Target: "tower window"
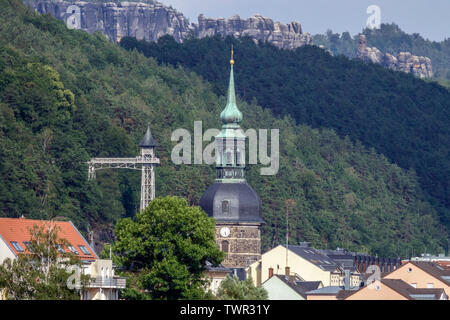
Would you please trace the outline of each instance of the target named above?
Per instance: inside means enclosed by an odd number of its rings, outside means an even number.
[[[229,245],[228,241],[224,240],[223,242],[222,240],[222,251],[226,253],[228,253],[229,249]]]
[[[222,213],[228,214],[229,212],[229,208],[230,210],[229,206],[230,202],[229,204],[229,200],[224,200],[221,202],[222,206]]]
[[[233,164],[232,153],[231,151],[227,151],[226,153],[227,163],[228,165],[232,165]]]

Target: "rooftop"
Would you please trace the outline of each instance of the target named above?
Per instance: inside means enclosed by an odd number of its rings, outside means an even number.
[[[323,254],[318,250],[314,248],[310,247],[306,247],[301,245],[289,245],[288,248],[289,250],[306,260],[314,264],[320,268],[326,271],[332,271],[336,270],[339,266],[339,264],[329,257]],[[286,247],[286,244],[281,246]]]
[[[16,256],[21,253],[27,253],[28,251],[26,242],[31,241],[31,235],[29,231],[31,229],[36,225],[39,226],[47,226],[51,224],[58,227],[58,238],[65,239],[71,244],[72,248],[63,248],[67,252],[71,251],[77,254],[82,261],[99,259],[95,252],[74,225],[69,221],[55,221],[37,220],[22,218],[0,218],[0,239],[2,239],[14,254]]]
[[[309,291],[315,290],[319,288],[322,282],[320,281],[300,281],[295,278],[295,277],[283,275],[274,275],[274,277],[277,277],[292,289],[303,297],[306,298],[306,293]],[[271,279],[269,279],[265,281],[269,281]]]

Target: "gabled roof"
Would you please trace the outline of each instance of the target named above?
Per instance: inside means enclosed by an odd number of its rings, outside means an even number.
[[[294,253],[325,271],[333,271],[340,267],[334,260],[323,254],[318,250],[314,248],[295,245],[288,245],[288,249]],[[281,246],[286,247],[285,244]]]
[[[419,268],[430,275],[439,280],[442,281],[448,285],[450,285],[450,270],[440,265],[433,262],[425,261],[409,261],[405,263],[399,268],[403,268],[407,267],[408,263],[410,263],[415,266]]]
[[[279,279],[288,286],[301,296],[306,299],[306,293],[309,291],[318,289],[322,283],[321,281],[299,281],[295,279],[295,277],[283,275],[273,275],[273,277],[277,277]],[[270,281],[270,277],[269,279],[264,282]]]
[[[58,237],[67,240],[75,249],[78,253],[79,258],[84,261],[91,261],[99,258],[98,257],[95,252],[74,225],[69,221],[53,221],[37,220],[21,218],[0,218],[0,239],[2,239],[14,254],[16,256],[20,253],[11,242],[17,242],[26,254],[28,251],[24,242],[30,241],[31,237],[29,230],[33,228],[33,226],[45,226],[52,224],[58,227]],[[90,255],[83,253],[79,246],[83,246],[89,251]],[[68,252],[70,252],[68,248],[63,248]]]
[[[441,296],[445,293],[444,289],[440,288],[415,288],[410,285],[402,280],[398,279],[380,279],[381,283],[393,290],[404,297],[409,300],[439,300]],[[354,291],[344,290],[340,291],[337,295],[337,300],[343,300],[354,294],[359,291],[366,289],[363,287],[358,290]]]
[[[398,279],[382,279],[381,282],[395,291],[404,296],[410,300],[428,300],[430,296],[434,296],[433,300],[439,299],[445,289],[439,288],[415,288],[410,285],[402,280]]]

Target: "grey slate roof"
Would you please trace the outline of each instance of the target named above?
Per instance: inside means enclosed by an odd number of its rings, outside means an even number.
[[[288,248],[289,250],[306,260],[314,264],[323,270],[328,271],[333,271],[340,266],[338,265],[334,260],[323,254],[318,250],[314,248],[295,245],[289,245]],[[283,245],[285,247],[287,246]]]
[[[325,287],[314,290],[307,292],[308,295],[337,295],[339,292],[344,290],[344,286],[328,286],[326,287]],[[355,291],[359,289],[359,287],[350,287],[350,289],[345,291]]]
[[[150,127],[148,125],[147,130],[144,136],[141,140],[139,144],[139,147],[154,147],[159,146],[159,145],[153,137],[151,133]]]
[[[221,264],[217,266],[215,266],[211,263],[208,261],[206,261],[206,269],[209,271],[222,272],[226,272],[231,273],[232,271],[232,269],[228,268],[225,267]]]
[[[277,277],[292,289],[304,298],[306,299],[306,292],[317,289],[320,285],[322,281],[299,281],[295,279],[295,278],[291,276],[281,275],[274,275],[274,277]],[[265,281],[269,281],[271,279],[269,279]]]

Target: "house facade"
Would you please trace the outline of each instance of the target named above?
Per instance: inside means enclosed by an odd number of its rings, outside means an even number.
[[[262,255],[260,260],[252,264],[246,269],[248,274],[255,281],[255,285],[259,285],[274,275],[286,275],[295,276],[304,281],[320,281],[325,287],[330,286],[339,286],[344,285],[346,267],[335,261],[322,253],[318,250],[306,244],[300,245],[280,245],[266,252]],[[349,268],[349,286],[359,286],[361,282],[361,276],[357,268]]]
[[[435,288],[443,288],[447,296],[450,296],[450,270],[436,263],[423,261],[408,261],[398,268],[384,277],[386,279],[399,279],[416,288],[426,288],[430,289]]]
[[[114,275],[113,265],[111,260],[100,259],[94,250],[74,225],[69,221],[49,221],[20,218],[0,218],[0,264],[7,258],[15,259],[21,254],[29,254],[28,244],[31,239],[30,230],[35,226],[54,227],[58,227],[58,237],[65,240],[69,243],[67,247],[59,247],[60,252],[71,252],[79,258],[82,265],[82,273],[90,276],[90,281],[81,292],[81,299],[96,300],[113,300],[118,299],[118,294],[119,290],[125,288],[125,278],[121,278]]]
[[[274,275],[264,282],[262,286],[268,293],[268,300],[307,300],[306,292],[324,287],[320,281],[302,281],[296,277],[283,275]]]
[[[338,293],[336,299],[339,300],[448,300],[448,296],[442,288],[429,288],[423,289],[415,288],[406,283],[406,282],[399,279],[387,279],[385,278],[363,287],[361,289],[354,291],[349,291],[343,290]]]

